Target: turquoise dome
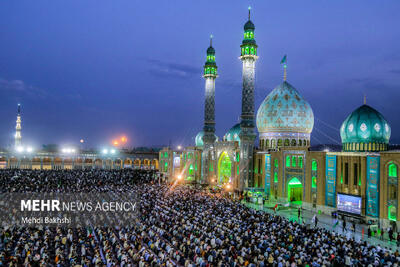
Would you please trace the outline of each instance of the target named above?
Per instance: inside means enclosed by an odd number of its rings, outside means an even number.
[[[312,131],[314,123],[314,117],[313,112],[309,104],[303,98],[295,88],[287,82],[285,81],[277,86],[264,100],[258,109],[256,121],[258,130],[260,133],[279,132],[284,132],[305,133],[310,134]]]
[[[314,121],[314,117],[313,112],[309,104],[292,85],[285,81],[272,90],[260,105],[257,114],[256,121],[260,139],[260,147],[263,149],[275,149],[284,146],[300,146],[305,147],[310,145],[310,135],[313,129]]]
[[[391,133],[391,129],[385,118],[376,110],[368,105],[364,104],[350,114],[343,123],[340,129],[340,133],[344,151],[375,151],[386,150],[388,145]]]
[[[240,123],[236,123],[224,136],[224,140],[227,141],[236,141],[240,142],[240,138],[239,135],[241,131]]]
[[[195,145],[198,147],[202,147],[204,144],[203,140],[204,132],[203,130],[201,131],[196,135],[195,140]],[[216,138],[216,141],[218,141],[218,136],[214,134]]]

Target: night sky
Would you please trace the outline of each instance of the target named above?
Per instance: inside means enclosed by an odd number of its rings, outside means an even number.
[[[363,94],[367,94],[367,103],[382,113],[392,127],[391,143],[400,143],[400,1],[345,0],[331,1],[326,0],[246,1],[241,0],[195,1],[182,0],[166,1],[98,0],[35,0],[3,0],[0,4],[0,144],[4,148],[13,142],[17,103],[22,103],[22,141],[37,147],[47,143],[77,144],[82,137],[89,147],[99,147],[110,143],[113,138],[124,134],[128,136],[130,146],[189,145],[194,143],[194,137],[203,126],[204,81],[202,71],[210,34],[214,35],[213,45],[216,50],[216,59],[220,75],[216,83],[216,134],[221,137],[239,118],[241,107],[241,62],[238,58],[243,34],[243,26],[247,19],[247,7],[251,5],[259,58],[256,73],[256,109],[272,89],[282,81],[283,72],[279,62],[285,53],[288,57],[288,80],[310,104],[316,117],[311,144],[328,143],[340,143],[339,128],[344,119],[363,102]]]

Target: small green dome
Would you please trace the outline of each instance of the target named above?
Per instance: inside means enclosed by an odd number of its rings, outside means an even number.
[[[209,48],[208,46],[207,53],[208,54],[215,54],[215,50],[211,45]]]
[[[255,30],[255,26],[251,20],[248,20],[244,26],[244,30],[246,31],[247,30]]]
[[[343,123],[340,129],[340,133],[344,151],[376,151],[387,150],[391,133],[391,129],[385,118],[376,110],[368,105],[364,104],[350,114]]]
[[[198,147],[202,147],[204,144],[203,140],[204,132],[203,130],[201,131],[196,135],[195,140],[195,145]],[[214,135],[216,139],[217,142],[218,140],[218,136],[214,134]]]
[[[224,140],[227,141],[236,141],[240,142],[240,137],[239,137],[241,130],[240,123],[236,123],[224,136]]]

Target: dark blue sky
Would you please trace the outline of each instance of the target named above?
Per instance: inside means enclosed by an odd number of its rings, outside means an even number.
[[[114,137],[124,132],[130,139],[130,146],[172,144],[190,145],[203,123],[204,81],[201,75],[210,33],[214,35],[214,44],[220,76],[216,84],[216,132],[221,137],[239,118],[241,106],[241,63],[239,57],[244,23],[247,19],[247,6],[252,5],[252,19],[256,26],[256,40],[259,46],[256,79],[256,109],[265,97],[282,79],[280,60],[284,54],[288,54],[288,81],[298,89],[313,108],[315,119],[312,144],[340,142],[339,127],[348,114],[362,104],[363,94],[367,95],[368,104],[380,111],[392,126],[391,142],[400,142],[400,15],[400,1],[345,0],[331,1],[326,0],[246,1],[231,0],[205,1],[191,1],[75,0],[56,1],[52,0],[3,0],[0,5],[0,109],[2,114],[0,124],[0,145],[5,146],[11,143],[15,125],[16,104],[21,101],[23,109],[23,141],[39,146],[44,143],[73,144],[84,138],[89,146],[95,147],[105,145]]]

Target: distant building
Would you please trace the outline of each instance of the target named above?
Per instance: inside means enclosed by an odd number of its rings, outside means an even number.
[[[16,127],[15,138],[15,148],[17,148],[22,145],[21,140],[22,142],[21,129],[22,131],[21,122],[21,108],[20,104],[18,104],[17,113]]]

